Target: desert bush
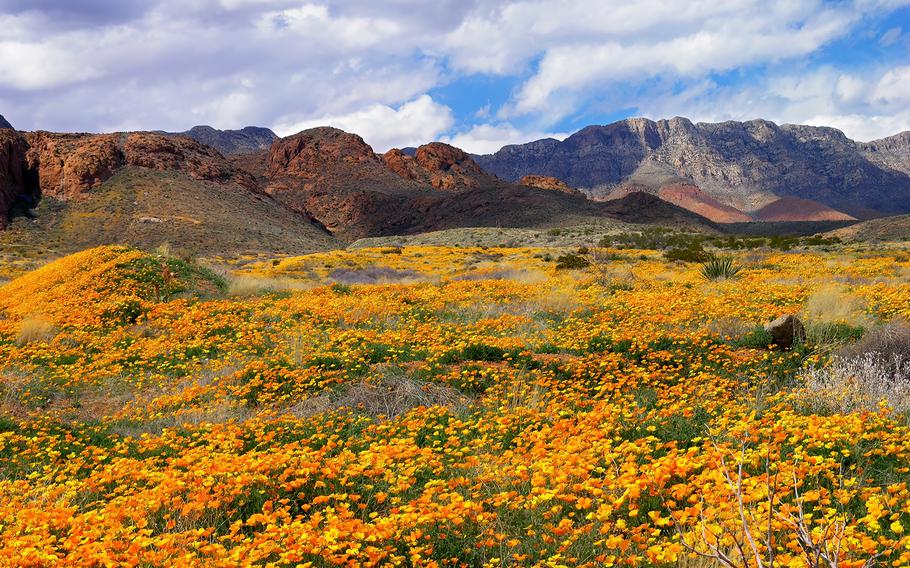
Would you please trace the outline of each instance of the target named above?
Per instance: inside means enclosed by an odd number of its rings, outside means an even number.
[[[706,262],[712,257],[707,253],[699,242],[690,242],[687,246],[670,248],[664,252],[664,258],[668,261],[679,261],[691,263],[700,262]]]
[[[572,270],[583,269],[590,266],[590,262],[581,255],[568,253],[558,257],[556,267],[557,270]]]
[[[910,412],[910,358],[898,353],[868,352],[860,356],[851,358],[835,357],[827,366],[809,368],[802,374],[806,384],[805,403],[813,412],[836,413],[845,413],[864,410],[876,410],[882,402],[901,414]]]
[[[307,417],[342,408],[347,408],[375,419],[392,419],[418,407],[442,406],[452,409],[465,408],[471,401],[458,391],[452,388],[411,378],[396,372],[389,372],[375,383],[363,382],[348,385],[334,392],[309,398],[298,403],[291,408],[291,413],[300,418]]]
[[[876,353],[891,361],[898,356],[910,359],[910,323],[898,319],[882,326],[873,328],[863,335],[861,340],[841,348],[837,355],[844,358],[854,358],[867,353]]]
[[[38,315],[34,315],[25,318],[20,322],[16,340],[17,344],[22,345],[29,343],[41,341],[50,341],[56,334],[56,330],[52,322],[44,316]]]
[[[734,342],[736,346],[757,349],[765,349],[773,342],[773,338],[770,333],[761,326],[757,326],[742,335]]]
[[[849,342],[858,340],[864,335],[865,328],[861,326],[855,326],[842,322],[837,322],[830,323],[822,322],[808,325],[806,332],[808,342],[817,347],[835,348]]]
[[[367,267],[355,269],[347,269],[341,268],[333,270],[328,276],[329,279],[337,283],[347,285],[388,283],[399,282],[412,282],[420,279],[420,274],[411,270],[398,270],[381,266],[367,266]]]
[[[702,264],[701,274],[705,279],[710,280],[733,278],[741,271],[741,267],[735,264],[734,259],[727,257],[713,257]]]

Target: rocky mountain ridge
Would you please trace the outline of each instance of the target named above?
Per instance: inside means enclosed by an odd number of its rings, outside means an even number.
[[[685,118],[677,117],[668,120],[626,119],[607,125],[586,127],[563,140],[545,139],[524,144],[507,146],[493,154],[473,156],[480,166],[503,179],[515,181],[526,175],[552,175],[600,200],[625,183],[640,183],[635,174],[644,166],[677,176],[719,202],[744,212],[755,211],[785,196],[815,201],[858,218],[910,212],[910,134],[906,133],[870,143],[856,143],[834,128],[779,124],[764,120],[696,124]]]
[[[207,125],[198,125],[186,131],[177,133],[164,133],[175,136],[184,136],[215,149],[225,156],[250,153],[266,149],[279,137],[272,130],[262,127],[248,126],[238,130],[219,130]]]
[[[233,222],[239,233],[249,232],[253,221],[245,216],[255,210],[284,211],[270,214],[284,219],[282,227],[294,226],[293,214],[308,227],[316,226],[325,235],[344,240],[467,226],[496,226],[537,227],[601,217],[620,218],[627,216],[658,219],[692,228],[710,227],[707,220],[657,199],[646,202],[652,210],[647,215],[631,210],[645,202],[622,200],[609,204],[592,202],[579,193],[510,184],[484,171],[463,151],[443,143],[430,143],[415,149],[412,156],[398,149],[379,155],[357,135],[324,126],[273,141],[268,148],[228,155],[188,137],[156,132],[94,134],[0,131],[0,161],[4,174],[0,181],[0,216],[5,224],[12,209],[27,211],[43,200],[51,200],[83,216],[90,213],[102,223],[103,195],[116,195],[122,206],[108,209],[110,216],[119,218],[141,200],[144,214],[126,223],[118,221],[124,235],[151,233],[135,229],[143,222],[163,234],[180,234],[164,224],[194,223],[212,227],[231,226],[231,221],[219,218],[218,223],[204,223],[195,202],[162,191],[157,177],[140,172],[162,172],[165,186],[205,201],[204,195],[230,200],[238,216]],[[157,214],[149,194],[171,201]],[[259,237],[240,239],[246,243],[263,241]],[[221,208],[220,217],[230,216],[230,208]],[[103,238],[114,239],[116,234],[108,231]],[[109,188],[117,176],[117,190]],[[259,236],[271,228],[257,229]],[[137,195],[130,202],[125,195]],[[189,207],[187,215],[179,207]]]

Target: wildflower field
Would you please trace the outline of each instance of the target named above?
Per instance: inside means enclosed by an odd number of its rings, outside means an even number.
[[[910,318],[910,253],[898,244],[730,251],[724,259],[736,268],[717,275],[698,262],[668,261],[656,250],[405,246],[353,249],[260,261],[225,269],[120,247],[87,249],[18,276],[0,287],[0,566],[910,566],[910,371],[895,344]],[[790,349],[773,348],[762,325],[782,314],[798,314],[806,326],[806,339]]]

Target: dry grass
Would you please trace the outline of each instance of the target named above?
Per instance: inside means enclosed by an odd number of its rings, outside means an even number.
[[[287,277],[267,277],[249,274],[241,274],[229,276],[228,293],[231,296],[252,296],[266,293],[312,289],[317,284]]]
[[[710,321],[706,327],[707,330],[726,340],[730,340],[741,337],[755,328],[755,324],[749,322],[740,318],[730,316]]]
[[[803,308],[803,315],[806,321],[815,324],[825,324],[845,322],[866,327],[870,322],[866,310],[866,305],[863,300],[849,291],[846,287],[836,284],[829,284],[819,288],[809,296]]]
[[[837,355],[843,358],[856,358],[868,353],[876,353],[888,359],[892,359],[898,355],[910,359],[910,322],[895,320],[883,326],[874,328],[867,332],[860,341],[842,348]]]
[[[309,398],[298,403],[291,408],[290,412],[298,418],[308,417],[325,412],[346,408],[376,419],[391,419],[419,407],[443,406],[452,409],[462,409],[468,406],[470,399],[458,391],[452,388],[407,377],[399,372],[387,372],[376,382],[362,382],[349,385],[338,391]]]
[[[52,322],[44,316],[40,315],[34,315],[24,318],[20,323],[16,341],[20,346],[29,343],[43,341],[48,342],[54,338],[57,332]]]
[[[803,375],[806,382],[805,402],[813,412],[844,414],[857,411],[876,410],[882,403],[899,413],[910,413],[910,358],[898,354],[890,357],[877,353],[867,353],[857,358],[836,358],[826,367],[808,369]]]
[[[360,268],[339,268],[334,270],[328,275],[328,279],[336,283],[348,285],[369,284],[414,283],[426,280],[424,276],[413,270],[399,270],[383,266],[372,265]]]

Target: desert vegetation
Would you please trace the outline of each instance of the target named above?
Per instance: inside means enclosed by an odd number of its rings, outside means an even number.
[[[813,567],[903,566],[910,564],[910,256],[902,245],[850,246],[832,240],[695,237],[657,231],[584,236],[569,246],[461,246],[372,243],[349,249],[229,264],[109,246],[89,249],[27,271],[11,268],[0,294],[0,565],[19,566],[786,566]],[[762,326],[783,314],[796,314],[806,333],[784,350]]]

